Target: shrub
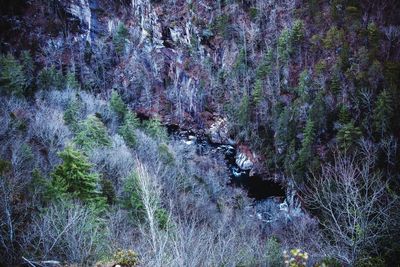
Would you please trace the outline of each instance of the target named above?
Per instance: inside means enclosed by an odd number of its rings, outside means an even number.
[[[19,62],[13,55],[9,54],[5,55],[0,55],[0,93],[5,94],[11,94],[19,96],[22,96],[25,92],[28,86],[28,82],[24,73],[23,66]]]
[[[284,250],[285,264],[288,267],[306,267],[307,265],[308,260],[309,256],[307,252],[305,252],[300,249],[293,249],[288,252]]]
[[[67,201],[60,201],[51,205],[38,215],[34,217],[30,228],[24,233],[27,245],[25,253],[32,257],[37,257],[45,259],[51,258],[64,262],[73,263],[77,266],[94,266],[95,262],[105,255],[109,253],[109,244],[107,241],[108,230],[104,225],[103,220],[98,218],[98,214],[88,207],[77,202]]]
[[[114,255],[113,258],[114,262],[118,265],[120,265],[123,267],[133,267],[138,265],[139,263],[139,257],[137,253],[135,251],[131,250],[117,250]]]
[[[267,240],[266,249],[266,262],[268,267],[283,267],[284,258],[282,253],[280,244],[279,243],[276,239],[272,237]]]

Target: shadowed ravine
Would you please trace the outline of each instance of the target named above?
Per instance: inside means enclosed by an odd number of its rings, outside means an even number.
[[[225,159],[226,164],[229,171],[230,181],[229,185],[241,187],[247,191],[248,196],[258,201],[273,197],[285,197],[285,190],[281,185],[273,181],[265,179],[262,175],[250,175],[250,170],[243,170],[237,165],[235,159],[237,151],[235,145],[225,144],[217,144],[212,142],[207,136],[195,134],[194,132],[186,130],[182,130],[178,127],[174,125],[168,125],[167,127],[169,135],[178,140],[182,140],[197,145],[196,153],[199,155],[209,154],[210,151],[217,151],[223,154]]]

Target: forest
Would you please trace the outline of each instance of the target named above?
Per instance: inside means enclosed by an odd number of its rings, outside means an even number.
[[[131,267],[138,266],[188,266],[337,267],[344,266],[371,267],[400,266],[400,119],[396,114],[400,113],[400,1],[394,0],[0,0],[0,266],[26,266],[30,267],[65,266]]]

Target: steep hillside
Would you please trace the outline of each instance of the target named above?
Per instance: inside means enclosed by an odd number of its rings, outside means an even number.
[[[367,0],[167,0],[65,0],[10,1],[0,0],[0,111],[2,128],[0,132],[0,187],[1,191],[0,232],[0,263],[7,265],[24,264],[38,266],[47,260],[83,265],[119,263],[123,265],[168,266],[283,266],[285,261],[306,261],[308,265],[324,263],[328,266],[397,266],[400,232],[398,211],[400,188],[400,120],[397,115],[400,111],[400,3],[396,0],[373,1]],[[256,191],[265,198],[251,199]],[[130,258],[133,262],[124,264],[122,258]]]

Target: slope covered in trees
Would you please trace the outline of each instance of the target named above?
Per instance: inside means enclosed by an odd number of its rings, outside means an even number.
[[[396,0],[373,1],[367,0],[244,0],[156,1],[152,0],[18,1],[2,0],[0,16],[0,265],[52,265],[47,260],[79,265],[108,264],[160,266],[293,266],[323,264],[330,266],[395,266],[399,264],[400,216],[399,210],[400,178],[400,120],[397,115],[400,111],[400,3]],[[195,136],[207,137],[213,143],[236,146],[239,152],[235,163],[247,172],[280,183],[286,190],[285,200],[254,201],[240,188],[228,186],[229,174],[222,153],[202,153],[194,140],[180,140],[168,135],[165,125],[189,131]]]

